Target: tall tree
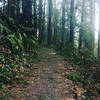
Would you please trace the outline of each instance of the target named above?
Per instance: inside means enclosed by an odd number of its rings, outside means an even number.
[[[6,5],[6,0],[3,0],[3,13],[5,13]]]
[[[42,33],[42,42],[45,42],[46,40],[46,27],[45,29],[46,25],[45,21],[46,15],[46,1],[48,0],[44,0],[43,5],[43,20]]]
[[[73,46],[74,42],[74,4],[75,0],[71,0],[70,7],[70,34],[69,41]]]
[[[16,13],[16,19],[18,24],[22,22],[20,21],[21,19],[21,14],[20,11],[21,7],[20,3],[21,5],[21,0],[17,0],[16,5],[17,9],[16,10],[17,15]]]
[[[48,0],[48,7],[49,5],[48,10],[48,46],[52,45],[51,44],[52,36],[52,28],[51,24],[52,14],[52,0]]]
[[[8,0],[8,14],[9,16],[14,18],[15,17],[16,7],[16,0]]]
[[[42,34],[43,36],[42,29],[42,25],[43,27],[42,22],[43,22],[42,19],[43,21],[42,14],[43,11],[42,10],[43,5],[42,4],[42,0],[39,0],[39,43],[41,46],[42,40]]]
[[[64,45],[64,40],[65,28],[65,0],[63,0],[62,3],[62,33],[61,37],[62,43],[60,44]]]
[[[37,37],[37,0],[34,0],[33,5],[34,3],[33,7],[34,5],[34,36]]]
[[[90,50],[91,48],[94,52],[95,39],[95,0],[90,0],[90,27],[91,37],[92,38],[91,41],[92,39],[91,44]]]
[[[53,33],[53,44],[57,44],[56,43],[58,39],[58,34],[57,36],[58,30],[58,22],[59,22],[58,18],[58,14],[57,5],[57,1],[54,1],[53,16],[53,30],[54,28]]]
[[[32,22],[32,0],[22,0],[22,4],[23,18],[25,26],[31,26]]]
[[[19,17],[20,11],[20,0],[17,0],[17,17]]]
[[[85,0],[82,0],[82,5],[81,18],[81,23],[79,31],[79,48],[80,50],[82,46],[83,36],[84,32],[83,31],[83,26],[85,15]]]
[[[98,57],[100,57],[100,1],[99,3],[99,26],[98,39]]]

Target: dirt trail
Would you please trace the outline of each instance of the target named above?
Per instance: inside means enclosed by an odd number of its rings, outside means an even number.
[[[27,77],[25,78],[32,81],[33,79],[34,83],[33,84],[28,86],[18,87],[19,91],[21,87],[21,89],[22,89],[20,93],[15,93],[18,95],[13,97],[15,98],[13,99],[9,99],[12,100],[74,100],[73,97],[74,99],[73,85],[72,81],[71,81],[66,78],[66,75],[70,72],[67,67],[67,65],[62,56],[56,55],[56,54],[53,49],[42,48],[40,51],[40,56],[39,60],[40,59],[38,63],[34,64],[34,69],[31,73],[33,74],[29,77]],[[17,89],[16,90],[17,92]]]

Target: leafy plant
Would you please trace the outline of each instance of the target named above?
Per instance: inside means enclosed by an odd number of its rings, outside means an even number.
[[[12,63],[12,61],[4,56],[4,54],[0,53],[0,82],[5,84],[10,83],[13,81],[16,74],[16,72],[14,71],[16,67],[16,65]]]
[[[67,77],[67,78],[76,82],[83,82],[81,83],[85,82],[84,78],[78,74],[74,74],[73,72],[73,74],[69,74]]]
[[[38,50],[39,50],[39,46],[37,38],[36,38],[32,36],[31,37],[26,35],[24,32],[23,36],[24,34],[24,42],[25,40],[24,44],[26,48],[25,47],[26,51],[30,52],[30,51],[35,53],[36,55]]]
[[[9,29],[7,25],[5,25],[3,21],[0,19],[0,33],[4,35],[7,34],[11,33],[10,34],[12,33],[10,29]]]
[[[87,97],[83,95],[82,98],[82,100],[90,100],[89,97]]]
[[[8,20],[12,23],[14,24],[15,22],[13,18],[9,17]]]
[[[11,47],[9,49],[11,50],[12,54],[18,55],[22,54],[25,50],[24,49],[22,37],[19,32],[18,34],[17,32],[17,38],[15,34],[8,35],[6,38],[7,39],[9,43],[9,47]]]

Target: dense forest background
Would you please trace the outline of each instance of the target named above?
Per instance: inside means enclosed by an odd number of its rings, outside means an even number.
[[[18,27],[22,28],[23,32],[26,29],[31,31],[27,32],[28,37],[29,35],[38,38],[39,44],[42,45],[46,45],[50,46],[53,44],[57,45],[56,41],[60,42],[58,44],[62,46],[70,43],[71,45],[76,47],[80,49],[82,48],[86,48],[94,53],[94,51],[96,52],[98,51],[98,55],[99,57],[99,42],[97,47],[97,43],[95,41],[95,17],[96,13],[95,8],[95,3],[99,4],[99,1],[91,0],[86,1],[82,0],[77,1],[71,0],[64,1],[62,0],[52,1],[42,0],[38,1],[32,0],[28,1],[22,0],[14,0],[16,1],[8,0],[1,0],[1,11],[2,15],[1,17],[7,16],[16,23]],[[13,32],[18,31],[17,29],[12,27],[12,29],[15,31]],[[98,42],[99,40],[99,35],[98,37]],[[98,48],[98,50],[97,49],[94,48]]]
[[[79,66],[78,70],[80,73],[79,69],[83,69],[82,70],[81,74],[85,76],[84,78],[91,78],[93,79],[91,83],[89,79],[88,79],[87,83],[82,83],[87,84],[93,83],[93,86],[96,86],[95,89],[98,90],[98,95],[100,92],[100,90],[99,85],[98,87],[96,83],[100,82],[99,75],[100,77],[100,59],[99,61],[100,54],[100,1],[98,0],[0,0],[0,88],[3,88],[3,86],[8,84],[12,84],[14,83],[16,78],[16,73],[18,76],[19,72],[23,73],[24,71],[24,67],[28,66],[31,70],[32,63],[36,58],[38,54],[40,46],[41,47],[46,47],[55,49],[57,53],[58,52],[65,57],[65,59],[72,63],[72,66],[74,62],[74,64]],[[97,17],[95,16],[98,16],[99,25],[98,26],[99,30],[97,31],[96,32],[97,23],[95,22]],[[99,15],[97,14],[96,9],[99,11]],[[97,34],[98,32],[98,38],[96,38]],[[90,70],[90,73],[86,72]],[[73,79],[73,76],[70,77]],[[94,80],[97,82],[95,83]]]

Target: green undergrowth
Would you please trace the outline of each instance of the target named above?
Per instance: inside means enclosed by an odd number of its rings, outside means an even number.
[[[6,18],[5,16],[5,21],[2,21],[2,18],[1,18],[0,19],[0,100],[2,100],[1,98],[5,98],[4,100],[6,100],[5,93],[6,94],[10,94],[9,91],[10,90],[5,87],[9,85],[14,86],[17,84],[24,81],[20,78],[20,74],[25,74],[25,71],[28,67],[31,71],[33,68],[33,62],[35,61],[39,51],[39,46],[37,38],[35,38],[32,34],[30,37],[30,31],[26,31],[29,32],[29,33],[25,33],[25,31],[19,28],[16,24],[16,23],[13,18]],[[9,22],[11,26],[9,28],[9,24],[8,24]],[[0,14],[0,17],[2,16]],[[26,83],[29,84],[31,83]]]
[[[78,82],[85,83],[86,82],[83,76],[80,76],[82,75],[71,73],[73,74],[70,74],[66,77],[69,79],[73,81]]]
[[[99,79],[100,73],[99,75],[100,71],[100,59],[99,59],[95,57],[94,56],[93,51],[88,50],[90,49],[84,48],[83,48],[79,50],[75,47],[74,48],[71,44],[67,44],[67,45],[61,48],[60,45],[57,45],[53,47],[57,52],[59,54],[63,56],[66,61],[70,64],[69,68],[69,70],[71,66],[72,74],[70,74],[66,77],[69,79],[73,81],[74,82],[79,82],[83,84],[83,86],[87,91],[87,93],[85,93],[84,98],[81,100],[93,100],[92,96],[93,97],[94,95],[94,98],[98,98],[99,97],[100,99],[100,87],[99,89],[100,85],[100,80],[99,82],[100,78]],[[73,74],[73,69],[76,72],[74,73]]]
[[[34,81],[23,81],[23,84],[26,85],[30,85],[34,84]]]
[[[1,91],[0,96],[0,100],[9,100],[9,97],[11,97],[13,93],[12,92],[11,90],[4,89],[0,89],[0,93]],[[3,93],[3,94],[2,95],[2,93]]]

